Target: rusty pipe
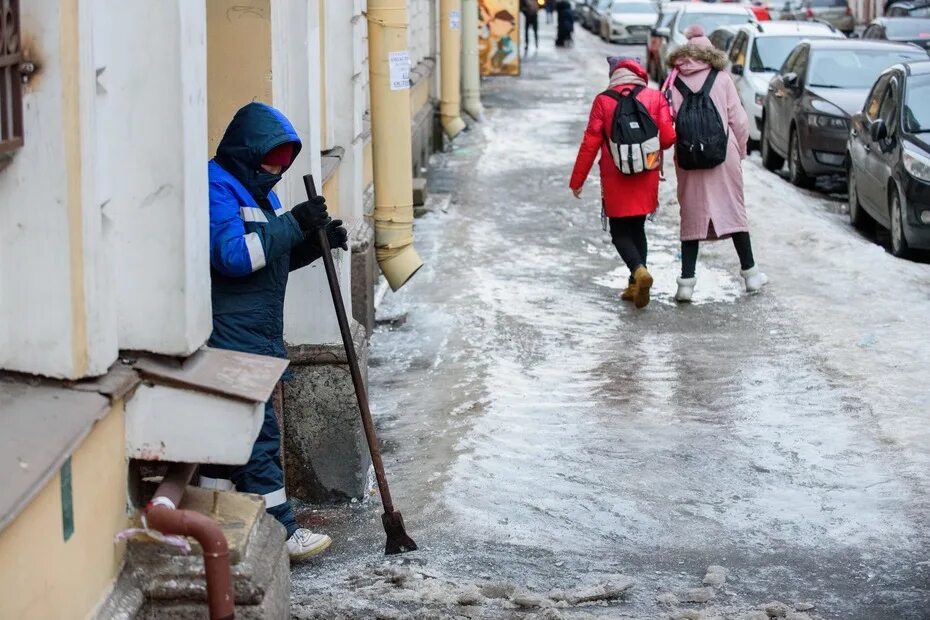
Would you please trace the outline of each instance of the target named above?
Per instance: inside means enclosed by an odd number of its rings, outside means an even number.
[[[228,620],[235,617],[235,613],[228,545],[225,536],[217,523],[208,517],[195,511],[177,509],[186,488],[196,469],[196,465],[178,463],[171,465],[151,501],[146,505],[144,512],[148,526],[164,534],[189,536],[197,540],[203,551],[209,614],[210,620]]]

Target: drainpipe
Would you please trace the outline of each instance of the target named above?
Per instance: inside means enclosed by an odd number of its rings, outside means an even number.
[[[228,546],[224,534],[216,522],[204,515],[194,511],[176,509],[183,497],[186,488],[196,469],[197,465],[176,463],[171,465],[151,501],[145,506],[144,513],[148,527],[165,534],[189,536],[197,540],[203,551],[209,614],[210,620],[229,620],[235,617],[234,602]]]
[[[374,212],[376,259],[390,286],[395,291],[405,284],[422,266],[422,261],[413,246],[413,212],[411,114],[409,84],[392,83],[389,60],[392,53],[406,53],[409,22],[405,0],[368,0],[367,17],[369,24],[369,56],[372,146],[375,200]]]
[[[478,45],[478,7],[477,0],[462,0],[462,29],[461,33],[462,41],[461,47],[462,55],[462,85],[463,109],[473,118],[480,121],[483,117],[483,108],[480,98],[480,79]]]
[[[461,81],[462,7],[461,0],[440,0],[440,34],[441,76],[440,110],[442,127],[449,138],[453,140],[466,126],[461,117]]]

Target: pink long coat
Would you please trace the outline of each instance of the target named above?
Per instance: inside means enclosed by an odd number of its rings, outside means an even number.
[[[745,210],[741,161],[747,155],[748,119],[730,75],[725,70],[726,56],[714,48],[708,48],[693,41],[678,49],[671,57],[669,62],[678,69],[680,77],[693,92],[697,92],[703,85],[713,65],[719,71],[709,95],[721,116],[723,126],[729,128],[729,141],[727,159],[717,167],[705,170],[686,170],[676,167],[678,185],[677,190],[681,217],[680,240],[704,240],[725,237],[737,232],[748,231],[748,219]],[[672,106],[676,115],[683,102],[683,95],[672,85]]]

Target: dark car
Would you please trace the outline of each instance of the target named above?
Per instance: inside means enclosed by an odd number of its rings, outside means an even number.
[[[876,222],[890,231],[893,255],[901,257],[906,256],[911,248],[930,249],[930,62],[918,62],[894,66],[883,73],[875,83],[861,111],[853,116],[848,140],[849,216],[852,224],[861,229],[872,227]]]
[[[927,52],[912,45],[887,42],[840,39],[818,39],[800,42],[788,56],[784,64],[769,84],[764,103],[761,149],[764,166],[773,171],[780,169],[787,157],[790,181],[799,187],[811,187],[817,176],[845,172],[845,155],[850,116],[860,110],[876,77],[890,65],[928,59]]]
[[[930,48],[930,18],[918,17],[882,17],[874,20],[865,30],[862,35],[862,39],[869,40],[886,40],[898,42],[908,42],[924,48]]]
[[[664,65],[664,56],[669,37],[669,26],[679,7],[686,3],[677,2],[666,2],[658,4],[658,13],[656,23],[650,34],[647,44],[647,51],[646,69],[651,79],[660,82],[664,77],[665,70]]]

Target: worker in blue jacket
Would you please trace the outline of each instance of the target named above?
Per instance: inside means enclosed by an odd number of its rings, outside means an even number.
[[[240,109],[231,121],[209,165],[210,251],[212,283],[213,329],[209,346],[278,357],[286,357],[283,333],[284,298],[289,272],[307,265],[322,256],[317,240],[320,227],[326,230],[331,247],[347,250],[347,233],[340,220],[330,219],[323,196],[314,198],[285,211],[273,189],[299,153],[302,145],[290,121],[279,111],[268,105],[253,102]],[[267,511],[286,527],[288,551],[292,560],[302,560],[327,550],[332,539],[299,527],[285,492],[280,453],[280,433],[271,400],[265,406],[264,421],[248,463],[240,467],[205,465],[200,468],[200,487],[235,490],[263,495]]]

